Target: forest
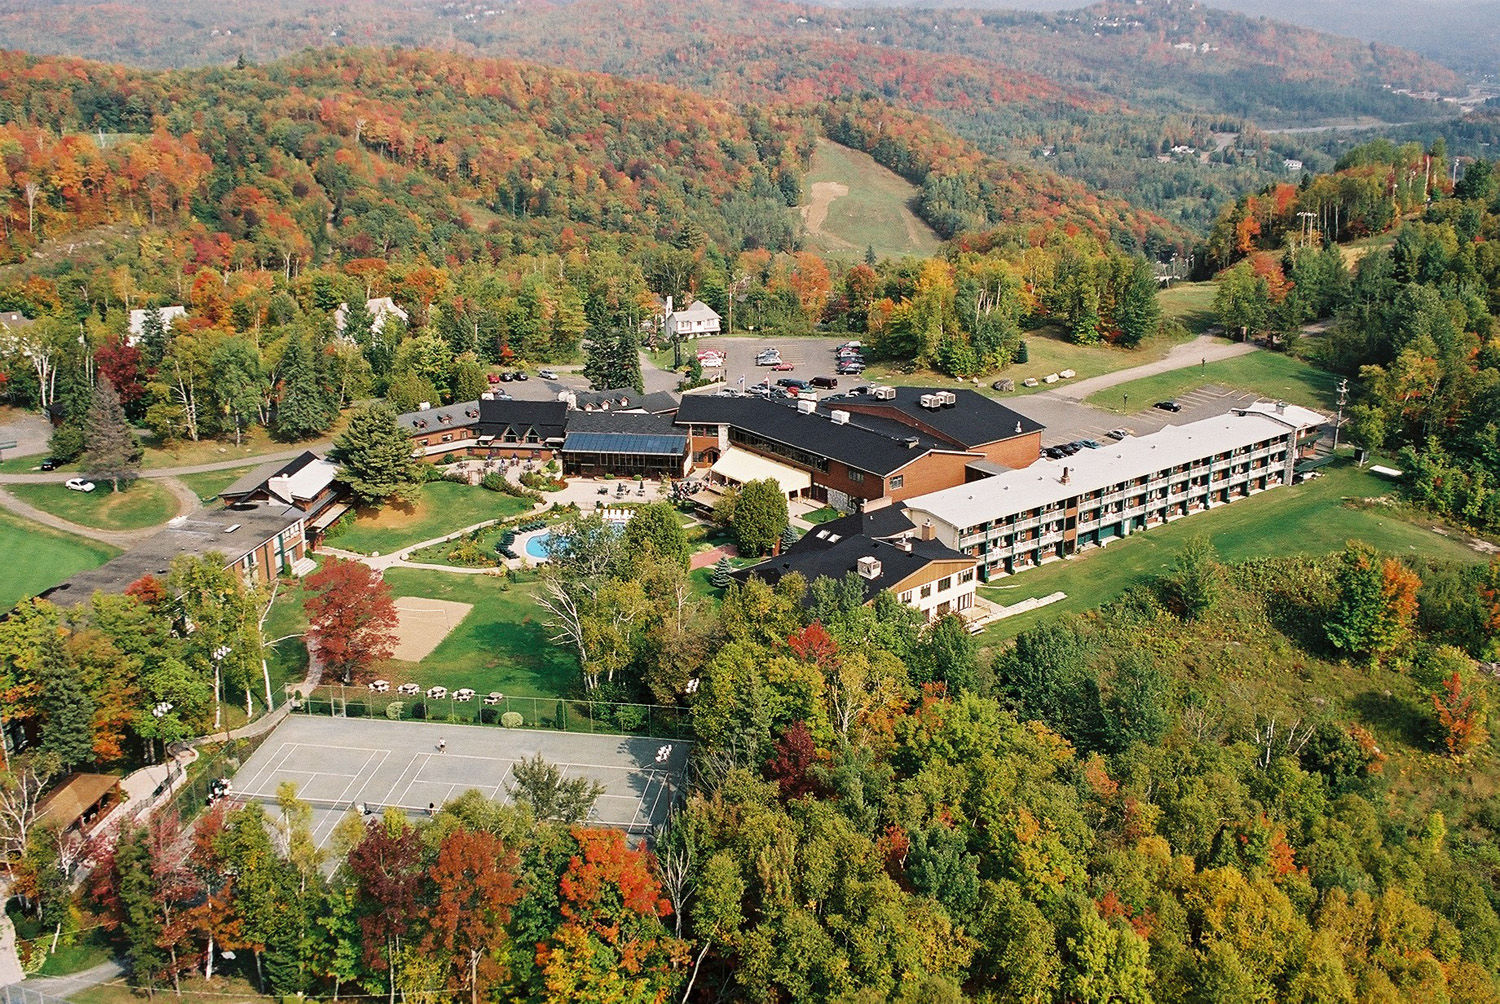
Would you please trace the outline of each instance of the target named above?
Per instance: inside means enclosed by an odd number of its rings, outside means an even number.
[[[238,56],[266,62],[313,47],[381,44],[434,45],[675,84],[741,103],[812,106],[828,98],[874,94],[904,109],[935,117],[990,154],[1062,172],[1188,227],[1202,227],[1217,205],[1282,175],[1283,156],[1317,162],[1316,144],[1283,135],[1273,151],[1260,129],[1359,118],[1405,123],[1454,116],[1441,108],[1394,92],[1395,87],[1461,94],[1464,85],[1453,71],[1399,48],[1371,45],[1200,6],[1107,3],[1063,13],[954,10],[823,9],[768,2],[736,3],[713,0],[674,6],[668,18],[652,3],[414,4],[395,18],[382,6],[293,11],[273,2],[252,2],[209,24],[192,5],[152,0],[152,31],[143,33],[136,10],[76,6],[69,2],[0,14],[0,36],[8,45],[37,52],[56,51],[56,37],[72,39],[70,52],[139,65],[174,66],[232,62]],[[1205,154],[1163,165],[1157,156],[1176,145],[1194,145]],[[1225,152],[1206,137],[1213,131],[1239,137]]]

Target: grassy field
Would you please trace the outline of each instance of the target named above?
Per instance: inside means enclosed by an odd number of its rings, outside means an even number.
[[[941,246],[941,240],[909,207],[917,195],[917,188],[866,154],[826,140],[819,140],[805,181],[804,208],[792,211],[797,220],[806,219],[808,238],[814,250],[833,256],[862,257],[871,246],[877,255],[888,257],[933,255]]]
[[[341,415],[327,432],[314,439],[298,443],[287,443],[274,440],[265,428],[258,426],[246,431],[238,446],[230,439],[223,440],[177,441],[163,446],[149,434],[140,436],[145,450],[142,466],[147,469],[182,467],[244,458],[248,461],[260,456],[300,449],[312,449],[322,452],[322,444],[336,436],[344,427],[346,416]]]
[[[439,684],[451,690],[468,686],[482,694],[495,691],[518,697],[556,697],[568,694],[577,680],[578,662],[571,652],[549,640],[552,633],[544,624],[545,614],[534,600],[539,587],[534,581],[518,583],[487,575],[460,575],[428,570],[395,568],[384,575],[397,597],[421,597],[472,603],[473,609],[424,661],[417,663],[391,661],[379,673],[394,682],[418,682],[425,689]]]
[[[168,490],[152,481],[141,479],[124,491],[114,493],[106,482],[98,482],[94,492],[86,493],[69,490],[59,483],[15,484],[7,486],[7,490],[26,503],[51,514],[82,526],[106,530],[128,530],[146,528],[164,523],[178,513],[178,502]]]
[[[447,482],[431,482],[422,486],[415,502],[387,506],[377,510],[361,510],[353,527],[331,540],[330,544],[335,547],[367,554],[388,554],[415,543],[443,536],[484,520],[506,518],[530,510],[531,502],[484,489]]]
[[[157,992],[170,993],[174,1004],[258,1004],[275,999],[259,995],[246,978],[236,976],[228,979],[217,978],[210,983],[195,976],[181,980],[180,992],[174,992],[170,985]],[[75,1004],[138,1004],[147,996],[131,988],[122,976],[115,980],[83,989],[69,994],[67,999]]]
[[[985,375],[976,387],[972,381],[955,381],[989,393],[991,382],[1002,377],[1014,379],[1017,390],[1001,395],[1009,397],[1048,389],[1048,385],[1040,382],[1045,375],[1073,369],[1078,380],[1144,364],[1163,358],[1171,348],[1182,341],[1162,334],[1146,340],[1135,349],[1124,349],[1105,344],[1089,346],[1075,344],[1063,337],[1061,329],[1049,326],[1026,333],[1028,360]],[[878,363],[871,366],[861,378],[868,382],[929,386],[955,383],[953,378],[927,370],[905,373],[893,366]],[[1036,388],[1023,387],[1023,380],[1034,376],[1040,383]]]
[[[1087,405],[1123,413],[1125,396],[1136,403],[1136,407],[1156,401],[1179,396],[1202,386],[1216,384],[1253,392],[1263,397],[1283,399],[1291,403],[1330,412],[1336,403],[1335,376],[1291,356],[1271,351],[1257,351],[1250,354],[1142,378],[1100,391],[1084,400]]]
[[[1061,590],[1068,598],[1036,611],[999,621],[981,636],[985,644],[1005,640],[1043,619],[1092,609],[1118,596],[1128,587],[1167,571],[1185,542],[1198,535],[1208,535],[1224,561],[1240,561],[1254,557],[1326,553],[1340,549],[1348,539],[1359,539],[1391,554],[1431,556],[1476,561],[1486,557],[1457,540],[1433,530],[1431,525],[1412,522],[1383,507],[1358,507],[1359,501],[1389,494],[1392,483],[1346,462],[1325,468],[1326,476],[1308,483],[1281,488],[1145,531],[1073,559],[1055,562],[982,587],[980,595],[1002,606]]]
[[[40,464],[46,453],[21,456],[11,456],[0,462],[0,473],[11,474],[35,473],[40,472]],[[58,472],[70,472],[78,470],[78,465],[74,463],[57,467]]]
[[[192,474],[177,475],[178,479],[188,486],[205,503],[213,500],[219,492],[230,486],[239,478],[260,466],[256,464],[248,464],[243,466],[222,470]]]
[[[1188,283],[1181,282],[1158,293],[1158,301],[1164,321],[1177,321],[1193,334],[1201,334],[1218,323],[1213,304],[1218,284],[1214,282]]]
[[[0,510],[0,554],[10,557],[7,574],[0,576],[0,609],[8,610],[21,599],[58,583],[76,572],[97,567],[120,553],[117,548],[47,528]],[[25,560],[13,560],[23,555]]]

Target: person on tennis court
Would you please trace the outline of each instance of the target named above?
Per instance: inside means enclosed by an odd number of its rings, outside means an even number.
[[[445,751],[446,745],[446,738],[440,738],[437,744],[437,748],[440,753]]]

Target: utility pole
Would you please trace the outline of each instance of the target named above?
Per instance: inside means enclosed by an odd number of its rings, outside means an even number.
[[[1336,419],[1332,451],[1336,454],[1342,422],[1342,410],[1347,400],[1348,388],[1348,378],[1341,378],[1337,387],[1338,395],[1338,410]]]

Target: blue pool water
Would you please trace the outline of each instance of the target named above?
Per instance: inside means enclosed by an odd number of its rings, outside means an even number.
[[[544,561],[550,557],[549,545],[550,533],[541,533],[527,540],[524,549],[527,556]]]

